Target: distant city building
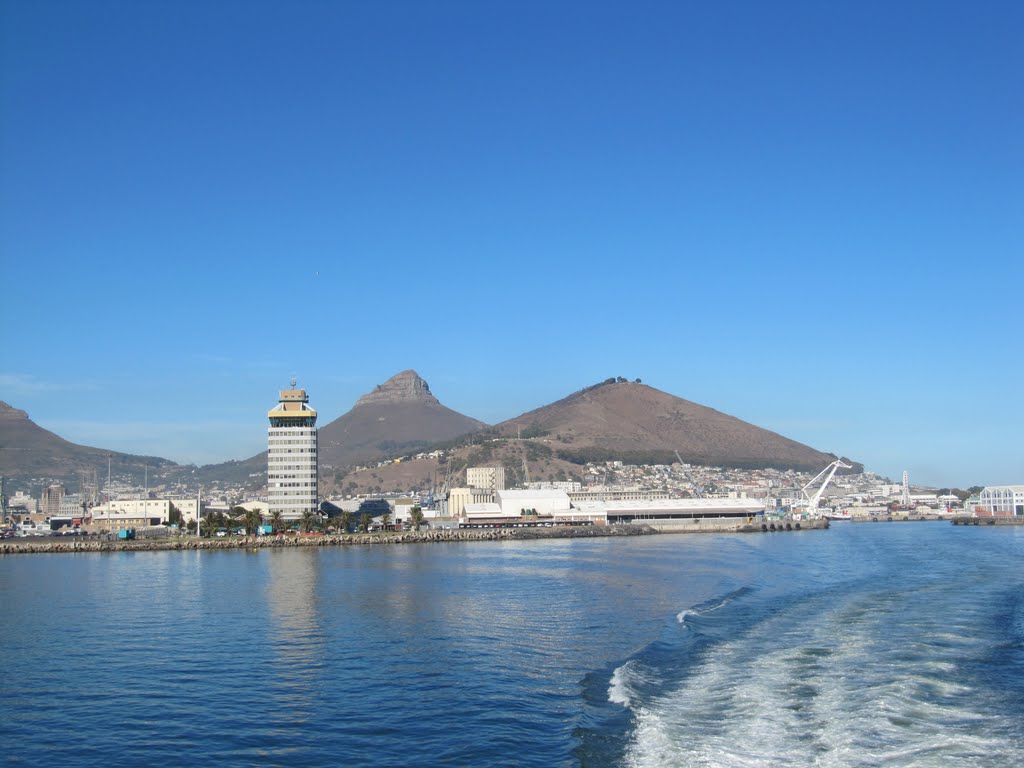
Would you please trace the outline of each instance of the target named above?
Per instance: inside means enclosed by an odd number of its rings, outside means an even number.
[[[60,483],[55,483],[43,490],[41,501],[41,512],[48,517],[53,516],[58,516],[60,513],[60,507],[64,497],[64,488]]]
[[[467,485],[472,487],[490,490],[492,492],[500,491],[505,489],[505,469],[502,465],[497,467],[472,467],[467,469]]]
[[[63,497],[59,510],[58,515],[62,517],[68,516],[79,517],[83,516],[83,509],[80,494],[70,494]]]
[[[19,490],[16,494],[8,499],[8,509],[13,512],[21,513],[34,514],[39,511],[39,505],[38,500]]]
[[[1007,486],[995,486],[985,487],[979,495],[978,504],[978,510],[994,516],[1024,515],[1024,485],[1009,485]]]
[[[279,392],[279,404],[269,412],[267,481],[269,513],[279,512],[284,520],[300,519],[306,511],[316,514],[318,507],[318,473],[316,411],[308,406],[308,396],[304,390],[295,388],[294,379],[291,388]]]
[[[600,501],[649,500],[669,499],[672,495],[666,491],[644,490],[568,490],[568,494],[571,502]]]
[[[526,487],[531,490],[562,490],[568,493],[579,492],[582,490],[582,484],[577,481],[540,481],[536,482],[530,482]]]

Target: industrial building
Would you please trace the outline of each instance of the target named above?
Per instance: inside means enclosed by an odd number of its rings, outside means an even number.
[[[461,518],[463,525],[471,527],[530,525],[597,525],[640,524],[669,529],[692,525],[694,521],[749,518],[764,512],[764,500],[751,498],[657,499],[571,502],[566,491],[550,490],[515,490],[496,493],[496,502],[480,502],[466,504]]]
[[[501,491],[505,489],[505,469],[502,465],[495,467],[471,467],[466,469],[466,482],[468,486],[477,488],[490,490],[492,492]]]
[[[309,407],[307,392],[297,388],[294,378],[289,389],[279,391],[279,404],[269,412],[267,486],[270,515],[278,511],[285,520],[299,520],[305,512],[316,513],[318,509],[318,439],[316,425],[317,412]]]
[[[451,517],[461,517],[467,505],[474,504],[493,502],[495,494],[489,489],[470,487],[464,488],[453,488],[449,490],[446,501],[447,505],[446,514]]]

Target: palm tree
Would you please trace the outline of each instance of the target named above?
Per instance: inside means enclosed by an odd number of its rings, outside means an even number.
[[[206,532],[203,534],[208,537],[212,536],[213,532],[217,526],[217,521],[215,513],[209,511],[202,520],[202,530]]]
[[[270,514],[270,522],[273,532],[276,534],[280,533],[284,526],[284,521],[281,513],[278,509]]]
[[[258,529],[262,524],[262,517],[258,510],[254,509],[247,509],[242,517],[242,521],[247,535],[255,535]]]
[[[362,513],[360,520],[360,530],[364,533],[368,532],[370,526],[371,518],[370,513]]]
[[[381,517],[381,522],[382,530],[388,530],[390,526],[391,522],[391,515],[388,513],[384,513]]]
[[[346,533],[349,531],[352,520],[352,513],[344,510],[340,514],[340,527],[342,533]]]
[[[241,507],[233,507],[228,511],[226,518],[226,523],[229,535],[232,534],[239,524],[242,518],[245,513],[245,509]]]
[[[315,516],[311,511],[307,510],[302,515],[300,522],[301,528],[304,533],[309,533],[313,528],[315,521]]]
[[[410,511],[410,520],[411,520],[415,531],[419,531],[424,518],[422,510],[420,506],[413,506]]]

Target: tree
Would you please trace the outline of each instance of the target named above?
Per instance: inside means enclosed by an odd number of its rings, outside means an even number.
[[[419,531],[423,521],[423,513],[420,506],[413,506],[410,510],[410,519],[413,525],[414,531]]]
[[[348,511],[343,510],[339,516],[341,532],[345,533],[349,532],[352,520],[352,513]]]
[[[301,530],[305,533],[309,533],[315,525],[315,516],[311,511],[307,510],[302,515],[300,522]]]
[[[283,530],[284,526],[284,521],[281,513],[278,509],[270,514],[270,524],[274,533],[277,534]]]
[[[168,515],[168,524],[173,525],[180,525],[182,521],[182,516],[180,511],[174,504],[170,504],[170,507]]]
[[[390,513],[384,513],[381,517],[382,530],[388,530],[391,524],[391,517]]]
[[[262,524],[262,517],[258,510],[254,508],[246,510],[242,517],[242,521],[247,535],[255,535],[258,529]]]
[[[218,515],[209,511],[202,521],[202,528],[205,536],[210,537],[218,526],[218,521],[217,519]]]
[[[370,525],[371,519],[372,519],[369,513],[362,513],[360,520],[360,524],[359,529],[364,533],[368,532]]]

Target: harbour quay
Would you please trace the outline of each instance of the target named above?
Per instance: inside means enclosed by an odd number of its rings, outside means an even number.
[[[981,525],[988,526],[1024,526],[1024,516],[1015,515],[1013,516],[969,516],[964,515],[951,518],[951,523],[955,526],[977,526]]]
[[[328,534],[241,536],[222,538],[201,538],[181,536],[171,538],[130,540],[102,540],[77,537],[71,541],[55,538],[32,537],[4,540],[0,545],[0,554],[123,552],[186,550],[269,549],[286,547],[359,546],[448,542],[494,541],[635,536],[679,533],[760,533],[828,529],[828,520],[765,519],[758,517],[751,522],[746,519],[699,519],[655,522],[651,524],[632,524],[542,527],[504,527],[469,529],[429,529],[421,531],[387,532],[360,534]]]

